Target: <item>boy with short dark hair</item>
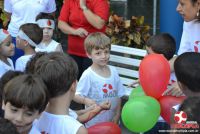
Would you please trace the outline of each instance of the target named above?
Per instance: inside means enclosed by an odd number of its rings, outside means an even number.
[[[5,112],[3,117],[11,121],[15,126],[20,134],[40,134],[40,133],[34,126],[34,120],[39,117],[40,113],[42,113],[44,110],[47,104],[48,100],[48,92],[46,86],[42,80],[42,79],[37,76],[33,75],[24,74],[13,78],[5,85],[3,92],[3,104],[2,108],[3,108]]]
[[[76,63],[71,57],[64,53],[54,52],[53,52],[39,58],[36,62],[34,69],[35,74],[38,74],[44,81],[47,86],[48,90],[50,94],[50,98],[49,103],[46,108],[45,113],[44,111],[36,124],[36,126],[40,131],[41,133],[58,134],[87,134],[87,131],[82,124],[72,117],[69,116],[69,108],[71,101],[74,97],[74,96],[76,89],[78,72],[78,68]]]
[[[32,23],[27,23],[22,25],[21,24],[16,40],[16,44],[17,48],[22,49],[24,51],[24,55],[17,59],[16,62],[15,66],[15,70],[22,71],[24,71],[27,63],[30,59],[36,52],[35,53],[35,49],[37,46],[42,40],[43,32],[41,28],[36,24]]]

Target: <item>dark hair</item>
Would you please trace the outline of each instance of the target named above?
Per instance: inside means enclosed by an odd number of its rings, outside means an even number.
[[[174,68],[177,79],[179,81],[186,86],[193,92],[200,92],[200,59],[200,53],[190,52],[186,52],[177,57],[177,58],[174,63]]]
[[[197,2],[199,0],[190,0],[193,5],[194,6]],[[200,22],[200,9],[199,11],[198,22]]]
[[[50,95],[51,98],[59,96],[64,94],[68,91],[72,84],[77,78],[78,74],[78,68],[76,63],[71,57],[64,53],[56,52],[52,52],[45,55],[38,59],[35,65],[34,72],[40,76],[44,81],[49,91]]]
[[[0,82],[0,104],[2,104],[2,99],[3,89],[7,82],[11,80],[13,78],[20,75],[24,74],[24,73],[20,71],[16,71],[10,70],[8,71],[1,77]]]
[[[26,107],[30,109],[31,110],[39,110],[39,113],[41,113],[45,108],[48,101],[48,92],[46,87],[42,79],[35,75],[25,74],[16,77],[12,79],[5,85],[3,93],[3,98],[5,105],[8,101],[9,102],[14,106],[18,108]]]
[[[169,60],[174,56],[176,49],[176,44],[175,40],[170,34],[166,33],[163,33],[159,34],[152,36],[148,39],[146,43],[147,47],[150,47],[154,52],[159,54],[163,54],[166,59]]]
[[[37,24],[33,23],[28,23],[24,24],[20,26],[20,30],[22,30],[34,43],[38,44],[42,41],[43,35],[43,31]]]
[[[187,120],[190,121],[197,121],[199,125],[200,121],[200,115],[199,117],[200,110],[199,105],[200,107],[200,97],[198,96],[194,96],[196,97],[189,97],[186,99],[184,101],[181,105],[179,109],[179,111],[183,111],[186,112],[187,116]]]
[[[7,119],[1,118],[0,119],[0,134],[19,134],[14,124],[12,124],[12,122]]]
[[[27,62],[25,70],[26,73],[30,73],[33,74],[34,72],[34,68],[35,64],[38,59],[48,53],[44,52],[38,52],[33,56],[32,56],[30,60]]]
[[[40,12],[42,13],[39,13],[36,17],[36,21],[40,19],[47,19],[54,20],[54,16],[48,13]]]

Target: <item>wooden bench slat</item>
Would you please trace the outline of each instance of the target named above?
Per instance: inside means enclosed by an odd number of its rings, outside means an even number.
[[[130,65],[134,66],[139,67],[141,60],[131,58],[120,56],[115,55],[111,54],[110,57],[110,61],[123,64]]]

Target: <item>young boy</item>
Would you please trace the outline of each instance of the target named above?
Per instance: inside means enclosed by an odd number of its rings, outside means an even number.
[[[1,77],[0,82],[0,106],[2,106],[2,101],[3,89],[7,82],[11,80],[11,79],[15,77],[23,74],[23,72],[11,70],[8,71]],[[3,112],[2,108],[0,108],[0,117],[4,117],[4,110]]]
[[[195,96],[200,97],[200,83],[199,85],[200,77],[200,61],[199,63],[200,57],[200,53],[192,52],[186,52],[177,57],[177,58],[174,63],[174,68],[177,79],[177,81],[178,85],[184,94],[188,97],[193,97]],[[170,115],[174,116],[174,113],[179,109],[180,105],[177,105],[172,108],[172,114]],[[173,123],[173,118],[172,121],[171,119],[172,123]]]
[[[45,13],[41,13],[37,15],[36,20],[37,24],[43,29],[43,38],[41,43],[37,46],[36,51],[37,52],[52,52],[56,51],[63,52],[61,44],[52,39],[53,33],[54,28],[55,30],[55,26],[54,17],[52,15]]]
[[[9,32],[3,29],[0,29],[0,78],[1,78],[3,74],[9,70],[14,70],[13,62],[12,61],[9,57],[14,55],[14,45],[10,42],[12,42],[11,37],[12,36],[8,33]]]
[[[4,118],[10,120],[15,126],[20,134],[40,134],[40,133],[33,125],[33,121],[37,118],[38,118],[40,114],[45,108],[47,104],[48,100],[48,92],[46,87],[44,83],[38,76],[25,74],[16,77],[12,79],[5,85],[3,93],[3,103],[2,108],[5,111]]]
[[[41,28],[36,24],[30,23],[26,23],[21,26],[16,39],[16,44],[17,48],[22,49],[24,52],[24,56],[22,56],[16,60],[15,70],[22,71],[24,71],[27,63],[30,59],[36,52],[35,53],[35,49],[37,46],[42,40],[43,32]]]
[[[36,126],[40,131],[41,133],[58,134],[87,134],[87,131],[82,124],[72,117],[69,116],[69,106],[74,96],[76,89],[77,81],[78,69],[77,65],[73,59],[66,54],[64,53],[55,52],[51,52],[39,58],[36,62],[34,69],[35,73],[37,74],[43,79],[47,86],[50,95],[50,99],[45,111],[45,113],[44,111],[36,124]]]
[[[85,70],[80,79],[78,83],[76,95],[74,99],[77,103],[85,104],[87,106],[86,107],[91,105],[93,104],[97,104],[97,105],[105,101],[109,101],[111,103],[111,107],[109,110],[105,110],[101,112],[91,120],[86,123],[86,127],[89,127],[98,123],[103,122],[111,121],[115,123],[118,123],[120,117],[121,111],[121,101],[120,96],[121,98],[124,94],[124,88],[120,80],[118,73],[116,69],[112,67],[107,65],[110,55],[110,50],[111,46],[110,44],[110,40],[105,34],[98,32],[97,33],[93,33],[91,34],[86,38],[84,43],[86,52],[89,58],[91,58],[93,63],[92,64],[87,70]]]

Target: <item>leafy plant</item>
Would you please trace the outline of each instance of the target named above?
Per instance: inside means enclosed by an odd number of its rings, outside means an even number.
[[[149,31],[151,26],[144,24],[144,16],[140,16],[138,17],[132,16],[131,20],[124,20],[123,17],[120,17],[116,15],[111,15],[109,19],[109,22],[107,26],[106,31],[107,35],[111,38],[111,42],[114,44],[122,45],[130,47],[139,48],[144,48],[146,40],[150,37]]]

